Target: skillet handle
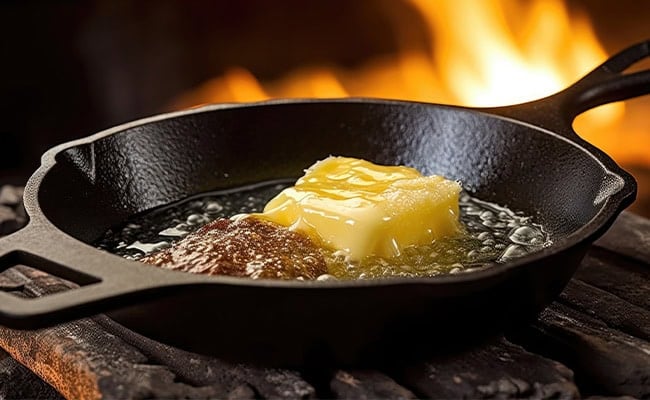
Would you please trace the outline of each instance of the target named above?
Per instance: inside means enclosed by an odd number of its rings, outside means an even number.
[[[133,303],[163,296],[171,292],[200,282],[202,277],[190,274],[180,274],[127,260],[117,256],[97,250],[90,246],[66,235],[49,225],[31,221],[28,226],[8,236],[0,238],[0,272],[17,265],[28,266],[67,280],[79,285],[68,290],[33,298],[28,298],[0,290],[0,324],[13,328],[32,329],[74,319],[93,315]]]
[[[632,46],[613,56],[571,86],[551,96],[531,102],[511,106],[483,109],[489,112],[530,123],[560,134],[570,139],[579,138],[572,128],[572,122],[577,115],[592,108],[608,103],[625,100],[650,93],[650,69],[624,75],[623,71],[640,60],[650,57],[650,40]]]

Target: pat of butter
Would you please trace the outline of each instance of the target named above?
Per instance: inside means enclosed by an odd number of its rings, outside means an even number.
[[[352,260],[358,260],[366,256],[390,257],[399,255],[406,246],[429,244],[435,239],[456,234],[460,232],[458,199],[461,188],[459,184],[439,176],[424,177],[415,169],[402,166],[380,166],[364,160],[342,157],[330,157],[311,166],[295,185],[284,190],[267,203],[263,213],[257,216],[306,234],[330,249],[346,251]]]

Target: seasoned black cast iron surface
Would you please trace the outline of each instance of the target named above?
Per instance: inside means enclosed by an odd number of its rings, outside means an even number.
[[[17,264],[33,266],[85,285],[80,289],[35,300],[23,300],[1,293],[0,323],[21,327],[31,327],[121,307],[112,317],[136,331],[194,351],[297,362],[313,357],[328,356],[345,360],[404,348],[458,334],[476,336],[533,315],[563,289],[589,244],[609,226],[619,212],[633,200],[636,188],[632,178],[603,153],[578,138],[569,126],[575,114],[597,105],[650,92],[650,70],[621,77],[620,71],[649,53],[648,42],[627,49],[563,92],[537,102],[490,110],[481,110],[407,102],[367,100],[296,101],[214,106],[137,121],[54,149],[44,155],[42,167],[30,178],[24,202],[31,219],[29,227],[0,242],[1,269]],[[470,194],[534,216],[551,234],[555,246],[513,262],[472,273],[432,278],[339,282],[279,282],[200,276],[165,271],[124,260],[86,245],[130,215],[198,193],[279,178],[297,177],[306,166],[331,154],[353,156],[384,164],[407,164],[427,174],[441,174],[461,181]]]

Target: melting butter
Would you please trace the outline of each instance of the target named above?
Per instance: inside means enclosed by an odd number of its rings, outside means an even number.
[[[351,260],[359,260],[371,256],[391,258],[398,256],[408,247],[431,244],[434,240],[459,234],[462,230],[459,221],[459,195],[461,188],[458,183],[439,176],[424,176],[415,169],[402,166],[380,166],[364,160],[344,157],[330,157],[312,165],[293,187],[286,188],[265,205],[263,213],[253,215],[303,233],[330,249],[345,252]]]

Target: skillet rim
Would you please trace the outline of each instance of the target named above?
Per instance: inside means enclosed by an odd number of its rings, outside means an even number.
[[[24,192],[24,204],[30,220],[29,225],[56,231],[79,245],[104,253],[124,261],[122,257],[96,248],[88,243],[75,238],[50,221],[40,207],[40,185],[57,162],[57,157],[64,151],[74,147],[93,143],[103,138],[120,133],[135,127],[184,116],[228,109],[284,105],[329,103],[344,104],[348,103],[405,106],[411,104],[433,107],[437,107],[482,114],[489,118],[495,118],[526,127],[553,137],[577,148],[597,162],[605,174],[620,178],[622,186],[603,200],[597,213],[587,222],[574,231],[545,248],[512,261],[501,263],[490,263],[481,268],[464,270],[456,274],[445,274],[428,277],[405,278],[397,277],[362,280],[293,281],[265,279],[252,279],[245,277],[217,276],[185,273],[162,269],[135,261],[129,263],[143,267],[141,272],[146,274],[149,267],[168,275],[168,282],[157,286],[193,284],[223,284],[241,286],[266,287],[302,289],[307,288],[329,289],[402,285],[444,285],[477,282],[507,275],[510,271],[560,253],[586,242],[592,242],[606,231],[623,209],[633,202],[636,195],[636,183],[633,177],[619,166],[610,156],[584,140],[569,128],[573,135],[565,135],[524,120],[500,114],[499,110],[507,110],[520,105],[514,105],[497,108],[481,108],[393,99],[352,97],[327,99],[299,98],[277,99],[243,103],[221,103],[204,105],[195,108],[158,114],[131,121],[103,130],[91,135],[57,145],[46,151],[41,158],[41,164],[28,180]],[[194,279],[177,279],[179,275],[192,275]]]

